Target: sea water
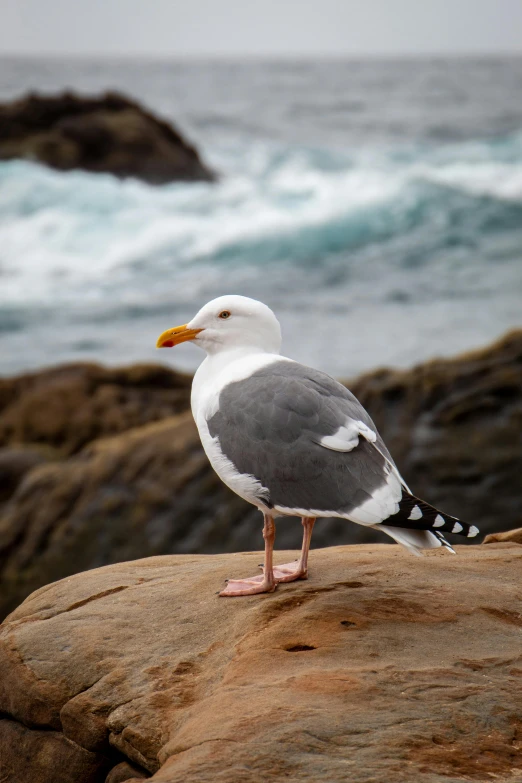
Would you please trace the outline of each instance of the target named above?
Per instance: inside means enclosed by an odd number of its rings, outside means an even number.
[[[0,61],[0,101],[34,90],[51,93],[68,87],[88,94],[117,88],[177,124],[221,177],[216,184],[177,184],[155,187],[130,179],[80,172],[57,172],[28,161],[0,162],[0,373],[8,374],[59,362],[93,360],[111,364],[164,361],[192,370],[202,357],[195,347],[185,345],[173,351],[155,352],[155,339],[162,330],[188,320],[207,300],[227,292],[259,298],[274,309],[283,326],[285,354],[345,378],[380,365],[404,367],[429,358],[480,346],[522,323],[522,59],[293,62],[161,62],[4,59]]]

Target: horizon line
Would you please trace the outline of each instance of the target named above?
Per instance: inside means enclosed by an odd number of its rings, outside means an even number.
[[[0,58],[11,59],[38,59],[59,60],[65,58],[75,60],[100,60],[119,61],[146,60],[154,62],[206,62],[210,61],[235,62],[248,60],[252,62],[309,61],[324,62],[374,60],[442,60],[446,59],[461,60],[468,60],[480,58],[492,60],[522,58],[522,48],[518,50],[476,50],[435,52],[416,52],[412,51],[398,52],[365,52],[355,53],[307,52],[285,53],[280,52],[264,53],[238,52],[225,54],[218,52],[200,53],[106,52],[43,52],[0,51]]]

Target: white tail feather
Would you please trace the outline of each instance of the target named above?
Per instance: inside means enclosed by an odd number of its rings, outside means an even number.
[[[381,525],[372,526],[377,530],[382,531],[389,535],[398,543],[405,547],[416,556],[422,556],[422,549],[429,549],[441,547],[442,543],[438,537],[430,531],[426,530],[415,530]]]

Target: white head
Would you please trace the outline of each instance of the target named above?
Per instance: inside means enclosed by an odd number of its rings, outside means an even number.
[[[227,295],[215,299],[206,304],[188,323],[165,331],[157,340],[157,347],[170,347],[189,340],[200,346],[209,354],[240,348],[255,350],[268,353],[279,353],[281,345],[281,332],[279,323],[271,309],[259,301],[238,295]]]

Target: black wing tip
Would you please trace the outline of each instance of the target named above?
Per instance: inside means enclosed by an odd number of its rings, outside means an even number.
[[[480,531],[476,526],[465,523],[457,518],[444,513],[422,500],[412,495],[403,489],[402,497],[399,506],[399,511],[384,521],[385,525],[398,526],[408,529],[428,530],[436,534],[451,533],[470,538],[477,536]],[[443,544],[451,549],[450,545],[445,540],[443,535],[438,536]]]
[[[441,545],[453,554],[457,554],[456,553],[454,549],[451,545],[440,532],[436,530],[433,530],[429,532],[431,532],[435,535],[438,540],[440,541]]]

